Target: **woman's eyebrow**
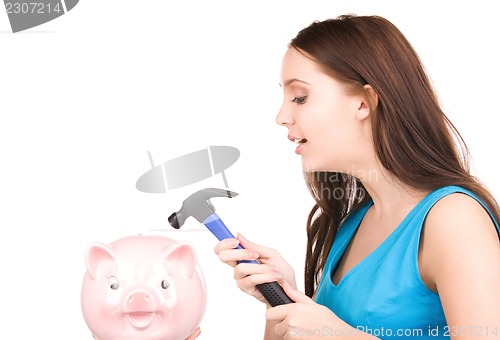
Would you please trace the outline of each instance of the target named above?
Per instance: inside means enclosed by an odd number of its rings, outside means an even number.
[[[305,84],[310,85],[310,84],[304,81],[297,78],[291,78],[293,79],[289,79],[284,82],[284,87],[286,87],[290,85],[295,82],[299,82]],[[282,87],[281,83],[280,82],[280,87]]]

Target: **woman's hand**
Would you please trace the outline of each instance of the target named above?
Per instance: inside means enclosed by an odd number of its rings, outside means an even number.
[[[249,241],[239,233],[236,238],[226,239],[219,242],[214,249],[222,262],[234,267],[234,277],[239,288],[248,294],[253,296],[262,302],[267,303],[267,302],[260,292],[256,289],[256,285],[264,283],[277,281],[281,283],[285,280],[296,288],[295,278],[295,274],[292,268],[277,251]],[[257,260],[260,264],[241,263],[237,263],[243,260]],[[245,249],[234,249],[240,244]]]
[[[368,336],[368,334],[362,332],[350,326],[339,318],[325,306],[316,303],[307,296],[292,287],[285,282],[283,286],[285,292],[295,303],[286,304],[270,308],[266,312],[266,317],[267,321],[276,324],[274,331],[277,336],[281,337],[285,340],[291,339],[296,340],[309,340],[339,337],[346,339],[353,337]]]

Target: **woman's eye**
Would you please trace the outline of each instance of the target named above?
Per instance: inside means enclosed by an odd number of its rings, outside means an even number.
[[[307,96],[302,96],[304,97],[296,97],[292,99],[292,102],[299,104],[301,104],[305,103]]]

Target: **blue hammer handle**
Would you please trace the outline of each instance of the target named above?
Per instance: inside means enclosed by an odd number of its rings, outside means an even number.
[[[284,291],[281,285],[277,282],[270,282],[256,285],[256,287],[266,299],[272,307],[284,304],[293,303],[294,301],[289,298]],[[227,238],[234,238],[234,236],[229,230],[216,213],[213,213],[202,222],[220,241]],[[251,263],[258,264],[259,262],[254,260],[250,261],[238,261],[238,263]],[[243,249],[242,245],[238,245],[235,249]]]

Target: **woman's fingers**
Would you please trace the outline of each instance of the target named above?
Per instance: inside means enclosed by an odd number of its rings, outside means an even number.
[[[201,331],[199,327],[185,340],[193,340],[197,338],[201,333]]]
[[[274,249],[263,246],[259,244],[254,243],[246,239],[242,234],[238,233],[236,238],[239,242],[243,248],[253,250],[259,254],[261,258],[268,258],[275,257],[277,253]]]
[[[234,238],[228,238],[222,240],[215,246],[214,251],[217,255],[223,250],[233,249],[237,247],[238,246],[240,242],[238,239]]]
[[[223,262],[233,267],[234,267],[238,264],[237,261],[242,261],[244,260],[249,261],[253,261],[258,260],[259,254],[253,251],[248,250],[244,249],[232,249],[230,250],[224,250],[220,251],[219,255],[219,259]]]
[[[251,261],[259,259],[260,254],[252,248],[248,249],[235,249],[241,242],[237,239],[233,238],[229,238],[223,240],[218,243],[214,249],[214,252],[218,255],[220,260],[225,263],[233,267],[237,265],[238,261]]]
[[[236,281],[239,289],[246,293],[250,295],[254,295],[257,290],[256,286],[262,284],[271,282],[275,282],[281,279],[281,275],[277,273],[268,273],[264,274],[258,274],[252,275]]]
[[[248,240],[241,234],[237,234],[237,238],[230,238],[222,240],[215,246],[214,251],[222,262],[234,267],[234,278],[239,288],[246,293],[253,296],[262,302],[267,303],[263,296],[258,290],[256,286],[264,283],[287,280],[292,282],[295,287],[295,275],[293,270],[290,266],[275,249],[266,247],[252,242]],[[249,263],[240,261],[256,261],[257,263]]]
[[[241,263],[236,266],[234,272],[234,277],[239,289],[246,293],[255,297],[262,302],[266,302],[263,296],[258,290],[256,286],[260,284],[277,281],[281,280],[282,276],[278,273],[274,267],[268,265]]]
[[[266,274],[278,274],[278,271],[273,267],[269,265],[261,264],[241,263],[235,266],[234,273],[234,280],[240,280],[246,277],[251,275]]]

